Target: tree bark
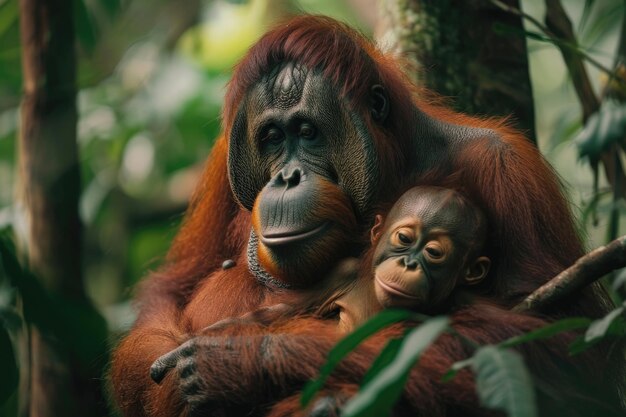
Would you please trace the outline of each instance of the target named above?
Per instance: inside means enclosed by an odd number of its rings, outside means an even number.
[[[538,311],[547,306],[553,305],[573,293],[593,283],[609,273],[626,266],[626,235],[598,248],[580,258],[569,268],[565,270],[529,295],[521,303],[514,307],[512,311],[521,312],[533,310]]]
[[[415,68],[411,69],[418,84],[443,96],[452,98],[451,103],[456,110],[474,115],[503,116],[513,115],[513,124],[535,142],[535,115],[528,66],[526,43],[521,17],[503,11],[487,0],[454,1],[450,0],[391,0],[384,3],[383,18],[383,29],[377,31],[383,47],[391,45],[393,51],[404,56]],[[506,0],[508,4],[519,8],[519,0]],[[496,23],[501,30],[496,30]]]
[[[76,136],[77,111],[76,106],[76,65],[73,2],[61,0],[20,0],[20,24],[22,48],[23,96],[19,145],[19,183],[17,188],[23,244],[27,249],[30,268],[50,293],[75,303],[87,303],[82,282],[81,247],[81,225],[78,214],[80,182]],[[48,329],[31,326],[30,339],[30,388],[29,415],[38,417],[85,416],[103,415],[100,383],[101,377],[77,366],[75,356],[66,342]]]

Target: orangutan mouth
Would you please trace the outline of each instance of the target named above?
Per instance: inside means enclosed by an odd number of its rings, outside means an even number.
[[[395,296],[409,299],[416,300],[420,299],[420,297],[414,295],[407,292],[403,289],[395,285],[383,282],[376,274],[375,279],[377,284],[381,286],[384,291]]]
[[[324,232],[331,226],[331,222],[325,222],[320,225],[304,231],[293,231],[264,235],[261,236],[261,242],[267,246],[277,246],[290,244],[298,242],[302,240],[309,240],[315,236]]]

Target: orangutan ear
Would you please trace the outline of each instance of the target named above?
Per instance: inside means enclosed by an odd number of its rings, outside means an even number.
[[[383,86],[376,84],[371,87],[370,92],[370,108],[371,114],[374,120],[379,123],[384,123],[389,113],[389,99],[385,90]]]
[[[478,258],[467,268],[464,279],[465,284],[470,285],[474,285],[480,283],[487,275],[489,271],[491,263],[490,259],[484,256]]]
[[[383,216],[381,215],[376,215],[375,218],[375,223],[371,230],[371,243],[373,244],[378,241],[382,232],[382,226],[384,222]]]

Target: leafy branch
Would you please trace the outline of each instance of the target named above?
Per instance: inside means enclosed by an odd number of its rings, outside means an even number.
[[[605,66],[583,50],[580,47],[573,39],[569,37],[563,38],[559,36],[547,26],[543,24],[537,19],[530,15],[513,6],[511,6],[499,0],[490,0],[492,4],[504,11],[514,14],[530,22],[546,35],[546,38],[534,37],[537,39],[547,40],[561,48],[565,48],[576,54],[613,79],[615,75],[614,71]],[[626,80],[619,79],[620,82],[626,87]]]
[[[517,15],[529,21],[545,34],[560,51],[570,75],[583,111],[583,119],[584,125],[601,107],[601,102],[594,91],[584,64],[584,59],[609,76],[611,83],[626,87],[626,79],[619,75],[620,62],[616,62],[616,71],[608,69],[579,48],[573,29],[572,24],[559,0],[546,0],[546,24],[544,25],[535,18],[514,7],[508,5],[499,0],[490,0],[492,4],[503,10]],[[590,159],[590,164],[596,178],[598,163],[601,159],[608,180],[614,189],[615,198],[626,196],[626,180],[619,156],[619,149],[616,144],[612,145],[596,159]],[[616,229],[615,225],[617,221],[614,214],[611,229]],[[615,234],[610,237],[615,239]],[[626,21],[622,24],[626,27]],[[622,39],[622,43],[626,40]]]

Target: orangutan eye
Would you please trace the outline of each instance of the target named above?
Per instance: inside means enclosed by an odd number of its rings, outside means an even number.
[[[284,137],[283,132],[279,129],[275,127],[273,127],[268,129],[264,136],[262,137],[261,142],[265,144],[278,144],[282,141]]]
[[[403,247],[407,247],[413,244],[415,238],[414,233],[412,229],[406,227],[402,227],[393,234],[392,243],[397,246]]]
[[[315,138],[316,133],[315,129],[312,125],[307,123],[303,123],[300,127],[299,136],[304,139],[310,140]]]
[[[444,252],[442,247],[438,244],[434,243],[429,243],[424,249],[424,251],[427,257],[434,261],[439,260],[444,257]]]
[[[401,243],[408,245],[412,243],[412,242],[409,236],[406,235],[401,232],[398,233],[398,238]]]

